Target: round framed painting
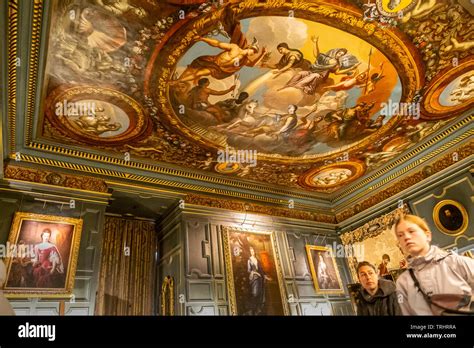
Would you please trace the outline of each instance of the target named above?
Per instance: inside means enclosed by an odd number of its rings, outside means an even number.
[[[465,232],[467,228],[468,224],[468,215],[466,210],[463,205],[458,202],[451,200],[444,200],[437,203],[433,211],[433,217],[436,227],[442,232],[448,235],[452,236],[456,236],[461,234]]]

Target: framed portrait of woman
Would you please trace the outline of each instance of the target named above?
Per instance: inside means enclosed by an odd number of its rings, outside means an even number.
[[[336,262],[331,248],[327,247],[310,245],[306,245],[306,249],[310,268],[316,293],[333,294],[344,294],[344,290]]]
[[[433,217],[436,227],[442,232],[448,235],[455,236],[459,235],[465,232],[468,226],[468,215],[466,210],[464,206],[458,202],[453,200],[442,200],[435,205],[433,212]]]
[[[223,230],[227,286],[229,295],[230,314],[237,315],[261,316],[266,315],[289,315],[286,292],[275,237],[273,232],[261,232],[247,231],[225,226]]]
[[[72,293],[74,282],[82,228],[82,219],[19,212],[14,215],[8,242],[8,247],[10,255],[7,259],[7,275],[4,290],[6,297],[17,297],[68,298]]]

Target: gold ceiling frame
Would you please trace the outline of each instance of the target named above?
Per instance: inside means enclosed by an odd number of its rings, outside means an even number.
[[[9,149],[13,154],[15,151],[16,123],[16,115],[17,111],[16,102],[17,72],[17,56],[18,52],[17,48],[18,40],[18,0],[9,0],[8,5],[8,17],[7,21],[8,25],[8,35],[7,39],[8,45],[8,119],[8,126],[10,134],[9,145]]]
[[[39,59],[40,36],[43,8],[43,0],[34,0],[32,20],[31,54],[29,58],[27,114],[26,118],[25,147],[38,150],[46,151],[56,154],[61,154],[108,164],[119,165],[123,167],[130,167],[147,171],[200,180],[206,182],[226,185],[234,187],[282,195],[288,195],[293,198],[310,199],[326,199],[325,197],[302,192],[296,193],[292,190],[286,190],[275,187],[270,188],[267,186],[242,182],[238,180],[195,173],[191,173],[187,171],[160,167],[153,165],[135,162],[86,152],[32,141],[32,127],[34,112],[36,85],[38,75]],[[17,85],[16,72],[16,58],[18,34],[18,9],[17,0],[8,0],[12,9],[9,13],[9,41],[12,45],[12,51],[9,51],[9,87],[12,92],[9,96],[9,104],[10,140],[11,152],[9,158],[18,160],[15,150],[16,128],[16,89]],[[48,162],[49,160],[37,157],[35,162],[30,160],[35,156],[27,156],[20,153],[20,159],[23,161],[27,160],[32,163],[38,163],[42,160]],[[60,168],[79,170],[82,165],[74,165],[70,168],[59,165]],[[150,178],[150,180],[139,180],[146,182],[155,181]],[[281,201],[287,203],[286,199]],[[203,191],[201,187],[198,191]],[[113,171],[103,170],[109,172]]]
[[[434,80],[426,87],[426,91],[422,103],[421,101],[422,111],[421,115],[424,115],[426,119],[440,119],[445,118],[449,115],[458,115],[471,109],[474,103],[472,98],[457,105],[451,106],[441,105],[439,99],[441,95],[449,85],[459,77],[474,70],[474,57],[468,55],[468,57],[460,61],[457,67],[448,67],[438,72]]]
[[[314,21],[340,29],[358,37],[379,49],[386,55],[395,67],[403,85],[401,101],[411,100],[414,96],[416,91],[420,89],[422,72],[415,60],[421,61],[420,57],[412,57],[413,52],[408,49],[412,45],[410,41],[403,42],[392,30],[378,28],[375,24],[364,21],[361,14],[344,8],[321,2],[296,1],[292,3],[277,0],[264,3],[253,0],[249,0],[231,6],[236,18],[241,19],[261,15],[263,10],[271,10],[275,12],[267,15],[287,14],[290,10],[298,13],[298,18]],[[177,62],[189,48],[193,41],[193,36],[199,34],[219,21],[227,8],[221,8],[220,10],[214,11],[197,20],[184,24],[177,32],[187,32],[179,42],[162,46],[165,53],[160,56],[168,58],[160,60],[160,65],[153,61],[148,64],[156,67],[150,75],[157,76],[157,86],[149,87],[150,91],[156,91],[153,95],[167,122],[177,128],[181,134],[192,139],[201,145],[208,147],[211,140],[207,139],[196,133],[175,115],[169,102],[169,86],[167,82],[175,70]],[[382,134],[389,132],[404,117],[400,116],[391,118],[385,127],[358,142],[350,148],[350,152],[361,150],[374,141]],[[343,149],[328,154],[307,156],[296,161],[302,163],[318,162],[323,160],[334,159],[347,149]],[[259,153],[258,158],[283,163],[295,163],[295,159],[287,156],[276,157]],[[214,147],[221,147],[224,145],[213,143]],[[145,89],[145,95],[149,92]]]
[[[117,146],[138,137],[147,132],[150,127],[151,120],[147,118],[143,106],[131,97],[117,90],[106,87],[100,87],[92,85],[83,85],[79,86],[64,86],[58,87],[49,94],[45,101],[44,113],[43,117],[48,119],[52,127],[64,132],[67,131],[70,138],[92,146],[99,145]],[[81,98],[94,98],[95,101],[111,103],[112,102],[128,115],[130,123],[134,125],[111,139],[101,138],[97,135],[93,134],[84,135],[79,132],[73,122],[65,121],[60,121],[58,117],[54,117],[51,110],[55,110],[55,106],[63,100],[74,101]]]
[[[35,102],[37,89],[38,73],[40,52],[40,44],[41,30],[43,6],[43,0],[33,0],[33,15],[31,33],[30,53],[28,65],[29,69],[27,91],[27,103],[25,131],[25,143],[29,144],[32,139],[33,126],[32,128],[35,108]]]

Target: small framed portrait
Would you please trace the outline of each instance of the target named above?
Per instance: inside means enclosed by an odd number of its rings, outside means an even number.
[[[19,212],[14,215],[8,242],[8,250],[10,254],[6,259],[7,273],[4,290],[6,297],[17,297],[68,298],[72,293],[74,282],[82,228],[82,220],[58,216],[43,215],[30,213]]]
[[[331,248],[311,245],[306,245],[307,256],[315,288],[317,293],[332,294],[344,294],[344,289],[333,253]]]
[[[451,200],[444,200],[437,203],[434,208],[433,213],[433,217],[436,227],[442,232],[448,235],[455,236],[459,235],[465,232],[467,228],[468,224],[468,215],[466,210],[464,206],[458,202]]]
[[[230,227],[224,227],[225,262],[227,279],[227,284],[229,295],[230,311],[232,315],[262,316],[267,315],[289,315],[288,301],[285,289],[278,251],[276,247],[276,240],[273,232],[263,232],[247,231]]]

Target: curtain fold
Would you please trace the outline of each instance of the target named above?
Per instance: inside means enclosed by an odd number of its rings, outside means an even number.
[[[101,264],[95,314],[100,315],[155,315],[154,301],[156,268],[155,257],[157,246],[155,226],[154,222],[106,216],[102,246]]]

